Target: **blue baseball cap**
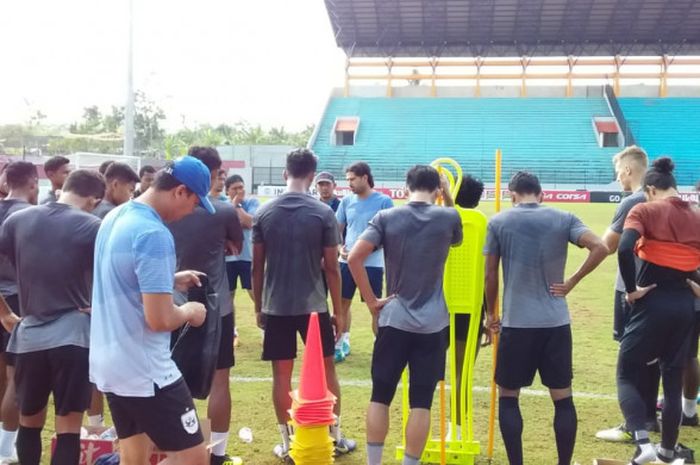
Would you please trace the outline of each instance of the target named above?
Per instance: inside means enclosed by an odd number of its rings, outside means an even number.
[[[205,208],[210,214],[214,214],[215,210],[211,202],[208,197],[211,183],[211,173],[207,167],[197,158],[190,156],[184,156],[174,161],[171,167],[166,168],[166,172],[170,174],[198,196],[201,206]]]

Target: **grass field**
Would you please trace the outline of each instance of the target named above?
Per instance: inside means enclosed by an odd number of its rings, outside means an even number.
[[[615,371],[617,345],[612,339],[613,286],[616,266],[614,257],[610,257],[572,292],[568,299],[571,312],[574,342],[574,389],[579,421],[578,436],[573,461],[589,465],[594,457],[629,459],[633,450],[631,445],[610,444],[596,440],[593,435],[599,429],[620,424],[621,418],[616,398]],[[279,438],[271,402],[270,365],[260,361],[261,335],[255,324],[252,304],[245,293],[236,296],[237,321],[241,342],[236,354],[237,364],[232,373],[233,414],[229,452],[242,457],[247,464],[263,465],[280,463],[270,452]],[[369,369],[373,338],[367,308],[357,300],[353,306],[352,355],[337,368],[342,387],[343,414],[342,419],[345,434],[358,441],[359,451],[337,460],[338,464],[353,465],[364,464],[364,417],[370,394],[370,376]],[[531,389],[537,392],[522,394],[521,403],[525,427],[523,436],[525,461],[531,464],[555,464],[557,459],[552,426],[553,406],[537,380]],[[486,449],[489,396],[485,388],[489,386],[492,355],[490,347],[480,352],[475,371],[475,437],[481,441],[483,453]],[[555,206],[575,213],[597,233],[602,235],[612,217],[615,204],[561,204]],[[394,463],[394,448],[399,441],[400,410],[396,401],[393,410],[391,432],[385,452],[385,463]],[[680,441],[693,448],[700,448],[700,428],[682,428]],[[573,270],[582,262],[585,252],[571,246],[567,269]],[[497,429],[494,464],[507,464],[505,452]],[[246,425],[253,430],[254,441],[247,445],[238,440],[237,431]],[[490,216],[493,212],[493,203],[484,203],[483,210]],[[52,431],[48,426],[44,433],[46,447]],[[476,463],[487,464],[486,457],[482,455]],[[43,463],[48,463],[48,453],[44,453]],[[203,402],[198,410],[206,413]]]

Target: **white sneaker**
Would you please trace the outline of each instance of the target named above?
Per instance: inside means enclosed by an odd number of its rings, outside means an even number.
[[[274,455],[283,460],[289,457],[289,450],[284,448],[284,444],[278,444],[274,446],[273,451]]]
[[[596,438],[602,440],[610,442],[632,442],[633,440],[632,434],[627,430],[624,424],[609,429],[598,431],[595,435]]]

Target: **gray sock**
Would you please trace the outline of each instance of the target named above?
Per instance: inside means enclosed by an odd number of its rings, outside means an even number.
[[[419,465],[420,463],[420,459],[415,457],[413,457],[405,453],[404,452],[403,462],[402,460],[402,465]]]
[[[384,443],[367,443],[367,465],[382,465],[382,458]]]

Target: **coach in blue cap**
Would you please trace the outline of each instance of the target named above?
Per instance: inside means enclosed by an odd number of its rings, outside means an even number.
[[[183,291],[192,286],[201,285],[197,273],[189,271],[176,272],[176,254],[173,237],[164,223],[174,222],[192,213],[199,202],[211,214],[215,210],[207,197],[210,187],[210,172],[200,160],[187,155],[168,165],[158,173],[152,186],[137,199],[123,205],[105,219],[100,228],[96,239],[90,346],[90,379],[107,397],[119,439],[121,463],[125,465],[140,465],[148,462],[151,441],[160,449],[174,454],[178,464],[205,465],[208,459],[198,419],[190,392],[170,354],[170,332],[188,323],[196,328],[204,322],[206,311],[201,303],[189,302],[176,307],[172,295],[174,287]]]

